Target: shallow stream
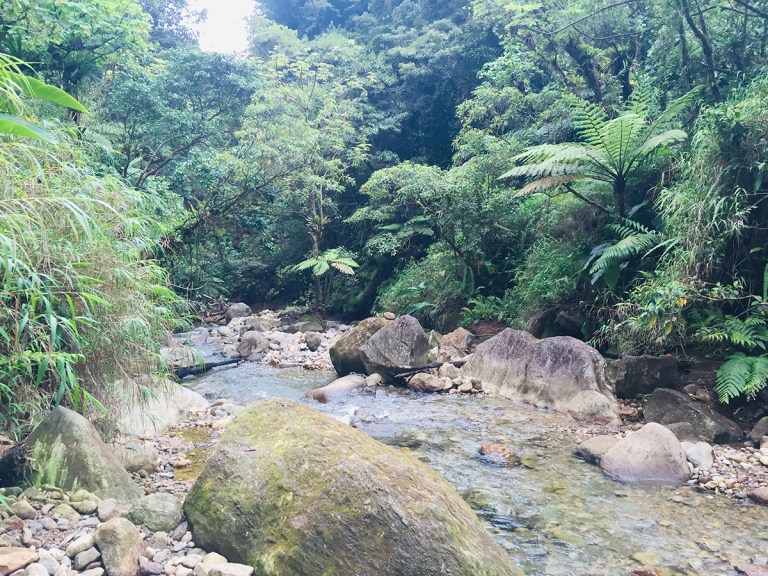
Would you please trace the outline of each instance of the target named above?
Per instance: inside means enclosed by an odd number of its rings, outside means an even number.
[[[304,392],[334,380],[334,373],[243,364],[234,368],[215,370],[187,383],[193,389],[243,405],[267,397],[280,397],[304,402],[331,416],[342,419],[384,443],[412,452],[450,481],[485,522],[496,539],[525,572],[532,575],[622,576],[647,563],[664,568],[663,574],[736,575],[735,565],[751,562],[764,563],[768,554],[768,508],[709,493],[699,493],[688,487],[626,486],[606,479],[595,466],[589,465],[571,456],[576,440],[569,431],[574,422],[565,417],[498,398],[460,395],[426,395],[393,388],[379,388],[376,393],[357,392],[340,401],[323,405],[303,399]],[[477,454],[482,443],[503,443],[518,457],[520,464],[505,468],[483,461]]]

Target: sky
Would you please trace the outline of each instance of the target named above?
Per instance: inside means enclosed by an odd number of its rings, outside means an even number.
[[[192,0],[189,4],[196,9],[207,9],[208,15],[207,20],[196,26],[200,35],[200,46],[202,50],[233,53],[244,51],[247,47],[247,27],[245,19],[252,14],[254,6],[254,0]]]

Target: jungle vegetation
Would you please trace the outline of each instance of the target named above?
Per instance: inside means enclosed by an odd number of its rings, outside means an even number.
[[[17,433],[44,408],[62,402],[81,407],[111,405],[147,395],[166,369],[157,353],[166,335],[186,320],[184,302],[219,297],[267,306],[306,305],[317,313],[354,320],[379,311],[410,312],[438,330],[493,321],[545,335],[568,334],[589,341],[607,354],[636,353],[703,355],[726,361],[718,376],[719,399],[754,398],[768,383],[768,204],[768,54],[768,3],[764,0],[351,0],[262,0],[254,5],[248,53],[236,55],[202,52],[190,23],[199,17],[184,0],[13,0],[0,5],[0,163],[4,185],[0,193],[0,417],[4,431]]]

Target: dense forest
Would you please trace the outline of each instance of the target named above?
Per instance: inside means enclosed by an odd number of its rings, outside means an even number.
[[[768,383],[768,244],[768,180],[768,3],[764,0],[544,0],[522,4],[507,0],[265,0],[255,3],[247,55],[201,52],[192,24],[198,18],[184,0],[13,0],[0,5],[0,171],[0,416],[7,431],[17,432],[45,406],[64,401],[76,407],[146,396],[165,367],[157,351],[167,333],[189,321],[187,303],[219,298],[273,307],[293,305],[327,316],[357,319],[381,311],[409,312],[437,330],[492,321],[546,335],[571,335],[589,342],[607,354],[636,353],[698,355],[727,360],[718,375],[719,399],[752,398]]]

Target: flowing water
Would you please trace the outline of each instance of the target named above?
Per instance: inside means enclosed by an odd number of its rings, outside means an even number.
[[[688,487],[628,486],[605,479],[597,468],[570,456],[576,441],[569,431],[573,424],[568,418],[498,398],[460,395],[425,395],[394,388],[380,388],[374,393],[359,391],[337,402],[322,405],[302,399],[305,391],[332,381],[336,374],[244,364],[234,368],[213,371],[187,383],[198,391],[244,404],[268,397],[280,397],[305,402],[329,415],[344,420],[382,442],[412,452],[450,481],[487,524],[489,530],[527,575],[615,576],[628,574],[645,563],[664,567],[663,574],[736,575],[735,565],[751,562],[763,563],[768,555],[768,508],[709,493],[699,493]],[[505,443],[519,460],[517,466],[501,467],[480,459],[477,452],[482,443]]]

